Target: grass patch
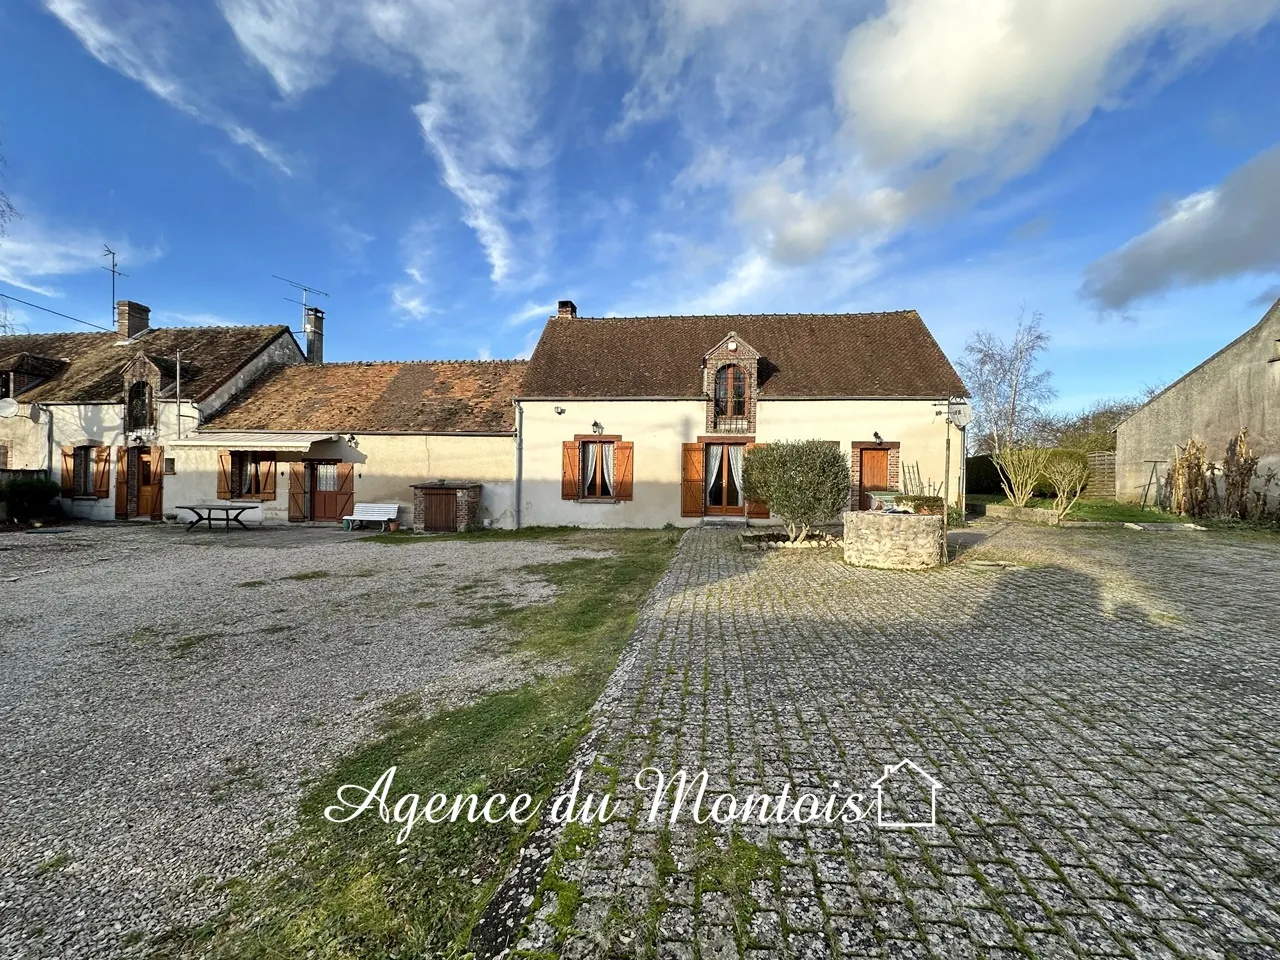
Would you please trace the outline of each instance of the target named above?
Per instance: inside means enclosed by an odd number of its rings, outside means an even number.
[[[268,581],[259,579],[260,580],[251,580],[240,583],[236,585],[241,588],[252,588],[264,586],[268,583]]]
[[[182,657],[194,650],[208,641],[220,638],[221,633],[206,633],[182,637],[168,646],[168,650],[177,657]]]
[[[66,854],[59,853],[44,860],[37,867],[37,872],[43,874],[58,870],[70,863],[69,858]]]
[[[227,913],[198,929],[173,932],[162,946],[162,956],[205,955],[220,958],[309,957],[318,960],[462,955],[473,925],[535,824],[419,824],[403,847],[394,844],[397,825],[387,825],[371,813],[346,824],[330,824],[321,816],[341,784],[371,785],[390,765],[398,767],[392,797],[405,793],[531,793],[543,800],[563,777],[575,747],[590,726],[588,712],[610,676],[634,626],[637,607],[665,570],[678,538],[662,531],[591,531],[592,546],[612,549],[611,556],[540,565],[529,569],[557,586],[551,603],[496,612],[511,628],[518,648],[569,662],[570,672],[484,697],[480,702],[436,716],[422,715],[418,696],[400,697],[384,706],[380,733],[311,785],[300,802],[299,823],[278,849],[293,861],[285,868],[261,873],[232,889]]]
[[[1151,508],[1145,510],[1136,504],[1103,499],[1080,499],[1067,515],[1066,520],[1148,523],[1173,523],[1188,522],[1185,518]],[[1008,506],[1012,504],[1002,495],[966,495],[966,502],[975,504]],[[1027,504],[1028,508],[1053,510],[1054,499],[1034,497]]]
[[[284,576],[280,579],[288,580],[303,581],[327,578],[331,575],[329,571],[323,570],[314,570]]]
[[[453,541],[498,541],[555,539],[572,536],[577,533],[579,528],[564,526],[560,527],[526,527],[519,530],[497,529],[472,531],[461,533],[418,533],[403,531],[392,533],[381,533],[361,538],[363,541],[402,546],[407,545]]]

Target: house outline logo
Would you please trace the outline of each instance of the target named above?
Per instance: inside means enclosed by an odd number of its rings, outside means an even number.
[[[885,766],[883,774],[870,785],[876,792],[877,825],[882,828],[901,829],[917,827],[936,827],[936,803],[938,790],[942,787],[942,783],[910,759],[904,759],[895,764]],[[930,815],[928,821],[912,822],[905,822],[885,819],[883,809],[883,799],[886,783],[906,766],[928,782],[930,790]]]

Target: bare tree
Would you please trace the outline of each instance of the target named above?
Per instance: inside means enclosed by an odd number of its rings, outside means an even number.
[[[20,216],[16,208],[10,200],[6,192],[0,189],[0,236],[5,235],[7,224]],[[6,165],[4,157],[0,154],[0,173]]]
[[[980,446],[995,454],[1028,441],[1040,416],[1040,408],[1056,394],[1050,383],[1051,371],[1036,369],[1040,356],[1048,347],[1050,336],[1042,327],[1043,315],[1035,311],[1028,320],[1024,307],[1020,312],[1012,340],[1007,343],[990,331],[979,331],[970,338],[965,347],[965,358],[959,362],[960,371],[972,395],[975,421],[972,433]]]

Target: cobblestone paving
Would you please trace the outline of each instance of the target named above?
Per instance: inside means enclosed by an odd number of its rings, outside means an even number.
[[[739,551],[733,536],[704,529],[686,535],[600,713],[601,744],[583,788],[615,789],[620,813],[606,825],[567,831],[518,950],[530,955],[688,957],[1091,957],[1280,958],[1280,605],[1275,592],[1280,543],[1224,535],[1008,528],[967,556],[1014,557],[1022,566],[1003,570],[962,562],[942,571],[908,574],[850,569],[822,550],[764,557]],[[838,791],[834,781],[866,791],[884,767],[908,756],[941,781],[936,827],[893,831],[873,823],[742,826],[649,823],[632,781],[646,767],[710,771],[711,789],[735,794]]]

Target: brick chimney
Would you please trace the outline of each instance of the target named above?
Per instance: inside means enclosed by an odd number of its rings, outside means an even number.
[[[562,300],[558,302],[558,316],[576,318],[577,316],[577,309],[575,303],[570,300]]]
[[[117,324],[119,336],[123,338],[130,339],[136,336],[149,327],[149,319],[150,307],[129,300],[122,300],[116,302]]]
[[[304,310],[304,331],[306,339],[306,358],[308,363],[317,365],[323,363],[323,330],[325,314],[323,310],[314,306],[306,306]]]

